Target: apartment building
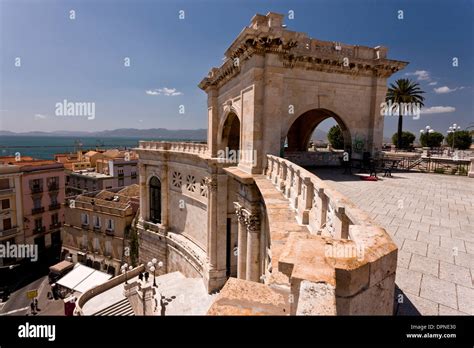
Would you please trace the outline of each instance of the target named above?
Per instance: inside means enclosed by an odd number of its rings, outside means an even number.
[[[81,194],[70,200],[66,208],[64,229],[62,238],[63,242],[63,256],[72,255],[72,260],[114,275],[119,273],[122,262],[130,262],[129,257],[129,230],[139,206],[139,186],[135,184],[124,188],[117,188]]]
[[[13,165],[6,165],[0,164],[0,244],[8,245],[9,244],[24,244],[23,219],[21,185],[21,176],[20,167]],[[6,258],[0,257],[0,267],[11,265],[17,261],[17,258]]]

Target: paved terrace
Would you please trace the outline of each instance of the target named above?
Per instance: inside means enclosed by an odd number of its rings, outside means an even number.
[[[447,315],[474,314],[474,178],[434,174],[412,173],[393,173],[393,178],[382,178],[378,182],[363,181],[356,175],[343,175],[341,169],[318,168],[310,170],[350,199],[361,209],[365,211],[381,226],[385,228],[399,247],[396,281],[404,302],[398,306],[398,314]]]

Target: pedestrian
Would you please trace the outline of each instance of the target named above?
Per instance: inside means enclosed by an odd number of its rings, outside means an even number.
[[[38,308],[38,301],[36,297],[34,300],[34,305],[35,309],[37,312],[41,310]]]
[[[35,305],[33,301],[32,301],[30,305],[31,310],[31,314],[35,315],[36,314],[35,309]]]

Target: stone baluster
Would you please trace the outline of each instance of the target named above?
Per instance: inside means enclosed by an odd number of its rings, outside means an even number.
[[[297,219],[300,223],[305,224],[309,224],[309,213],[311,209],[313,201],[313,184],[308,176],[301,179],[301,192],[298,197]]]
[[[246,279],[246,274],[247,240],[247,229],[245,223],[245,217],[243,213],[243,207],[238,203],[234,201],[234,206],[236,215],[238,220],[238,244],[237,249],[238,253],[237,266],[237,278],[242,279]]]

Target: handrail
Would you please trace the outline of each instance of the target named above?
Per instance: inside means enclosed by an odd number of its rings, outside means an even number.
[[[142,264],[124,274],[121,274],[117,276],[112,278],[106,282],[88,290],[81,294],[76,302],[74,313],[75,315],[79,316],[83,315],[83,308],[87,301],[100,294],[136,276],[145,270],[145,266],[146,265]]]

